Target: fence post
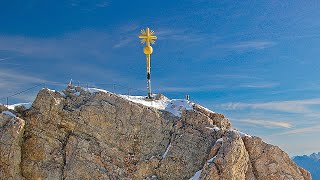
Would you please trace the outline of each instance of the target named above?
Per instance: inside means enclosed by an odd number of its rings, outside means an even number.
[[[7,97],[6,99],[7,109],[9,106],[9,97]]]

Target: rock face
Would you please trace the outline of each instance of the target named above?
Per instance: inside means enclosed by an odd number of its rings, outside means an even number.
[[[20,166],[21,160],[21,155],[22,137],[24,131],[25,121],[21,119],[6,113],[1,113],[0,116],[0,179],[22,179]],[[2,112],[10,112],[5,108],[1,106]]]
[[[92,93],[78,87],[68,89],[61,93],[45,89],[40,91],[31,108],[23,113],[22,119],[0,115],[1,158],[0,163],[0,179],[187,179],[191,178],[210,179],[311,179],[310,174],[293,163],[287,155],[277,147],[264,143],[259,137],[251,137],[231,128],[230,122],[223,115],[212,112],[198,105],[194,105],[193,110],[182,110],[181,117],[175,116],[168,112],[132,102],[118,95],[106,92],[98,92]]]

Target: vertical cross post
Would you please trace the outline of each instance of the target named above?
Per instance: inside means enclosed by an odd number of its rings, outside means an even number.
[[[152,95],[151,90],[151,75],[150,60],[150,54],[148,55],[146,55],[146,59],[147,73],[147,87],[148,93],[147,95],[149,96],[147,96],[150,100],[151,98],[151,93]]]

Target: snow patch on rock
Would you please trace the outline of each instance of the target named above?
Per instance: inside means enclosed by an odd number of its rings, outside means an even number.
[[[171,100],[167,98],[163,98],[158,100],[157,99],[149,100],[144,96],[135,96],[119,95],[122,97],[132,102],[133,102],[145,105],[146,106],[155,108],[161,110],[167,111],[171,113],[176,116],[181,117],[181,114],[182,110],[193,110],[193,103],[187,100],[183,99],[173,99]]]
[[[76,96],[80,96],[80,92],[75,92],[74,95]]]
[[[8,109],[13,110],[17,107],[22,106],[26,108],[26,109],[30,109],[32,105],[32,103],[30,102],[26,103],[20,103],[9,105],[7,107]]]
[[[213,163],[213,162],[216,157],[215,155],[214,157],[213,157],[206,162],[210,164],[211,163]]]
[[[233,129],[231,130],[237,133],[242,137],[253,137],[250,135],[235,129]]]
[[[216,127],[211,128],[213,127],[205,127],[208,129],[212,130],[216,132],[220,131],[220,128],[219,128],[215,126]]]
[[[198,171],[194,174],[195,175],[188,180],[199,180],[202,170],[202,169]]]
[[[167,153],[168,153],[171,146],[171,143],[170,143],[167,148],[164,154],[162,155],[162,159],[165,159],[167,155]]]
[[[8,111],[3,111],[2,114],[10,117],[16,118],[16,114],[15,116],[12,112]]]
[[[93,94],[100,92],[108,93],[112,93],[108,91],[103,89],[95,88],[81,88],[84,90]]]

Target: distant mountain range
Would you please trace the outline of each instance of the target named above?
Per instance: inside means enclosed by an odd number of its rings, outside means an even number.
[[[312,175],[312,179],[315,180],[320,180],[320,152],[316,153],[314,153],[309,156],[305,155],[301,156],[295,156],[293,159],[294,162],[298,165],[309,171]]]

